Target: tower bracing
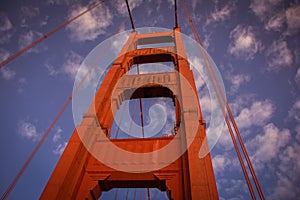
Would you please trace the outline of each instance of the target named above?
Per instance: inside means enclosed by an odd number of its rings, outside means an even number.
[[[176,27],[173,31],[165,32],[145,33],[131,32],[121,51],[106,74],[96,93],[93,101],[84,116],[81,123],[76,128],[48,182],[42,194],[40,199],[98,199],[103,192],[116,188],[156,188],[167,193],[169,199],[179,200],[218,199],[217,189],[210,154],[208,153],[204,158],[199,158],[199,148],[207,147],[205,122],[202,116],[193,73],[190,68],[181,36],[180,28]],[[141,137],[122,138],[112,137],[112,128],[115,118],[115,114],[125,101],[137,99],[160,98],[158,97],[170,98],[173,102],[175,113],[174,131],[164,136],[158,137],[147,137],[144,132],[145,125],[142,124],[143,133]],[[166,72],[141,74],[131,74],[127,73],[133,66],[148,63],[155,63],[169,62],[173,63],[173,69]],[[160,44],[159,48],[154,46],[158,43]]]

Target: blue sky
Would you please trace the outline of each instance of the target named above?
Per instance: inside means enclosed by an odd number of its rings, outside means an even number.
[[[300,122],[300,1],[267,0],[239,1],[208,1],[186,0],[190,12],[207,50],[219,69],[224,81],[227,97],[241,131],[264,192],[268,199],[295,199],[300,196]],[[127,15],[125,3],[119,0],[107,1],[97,9],[81,18],[47,39],[29,51],[0,69],[1,112],[0,169],[0,193],[4,192],[39,140],[72,92],[75,76],[79,65],[92,49],[104,40],[112,36]],[[93,4],[93,1],[63,0],[27,1],[13,0],[0,3],[0,57],[1,61],[13,54],[39,37],[48,32]],[[56,125],[38,153],[31,163],[10,195],[9,199],[37,199],[41,193],[75,127],[73,121],[71,106],[69,106]],[[250,199],[248,191],[228,133],[224,131],[211,153],[220,199]],[[130,0],[135,27],[160,27],[172,29],[174,25],[172,1]],[[183,33],[192,37],[192,32],[180,3],[178,3],[179,15],[179,24]],[[200,99],[203,112],[209,116],[211,104],[207,93],[204,88]],[[132,28],[127,21],[124,30]],[[196,79],[200,85],[202,80]]]

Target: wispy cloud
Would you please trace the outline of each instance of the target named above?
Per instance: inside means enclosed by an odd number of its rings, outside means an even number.
[[[268,124],[263,127],[263,134],[259,134],[254,138],[247,143],[247,147],[254,152],[252,159],[254,162],[255,167],[256,165],[256,169],[263,169],[265,164],[268,164],[270,161],[278,156],[280,150],[287,145],[291,138],[291,134],[289,130],[287,129],[280,130],[272,123]]]
[[[291,109],[289,111],[289,117],[295,120],[296,120],[296,122],[300,123],[300,100],[297,100],[293,105]]]
[[[63,142],[65,143],[60,144],[59,143],[53,151],[54,154],[57,155],[61,155],[63,152],[68,143],[67,142]]]
[[[6,50],[2,48],[0,48],[0,62],[1,62],[7,59],[10,55],[10,53]]]
[[[65,55],[65,59],[66,59],[62,67],[62,73],[63,73],[70,77],[72,80],[75,79],[77,72],[80,66],[83,59],[83,57],[75,52],[74,51],[70,51]]]
[[[283,26],[285,22],[286,18],[285,12],[280,12],[278,13],[273,16],[267,21],[265,25],[265,29],[269,31],[269,30],[280,31]]]
[[[16,72],[6,67],[2,68],[0,70],[2,78],[6,80],[11,80],[15,77],[16,73]]]
[[[237,125],[241,128],[247,128],[253,126],[260,126],[265,125],[266,122],[271,118],[273,114],[275,109],[273,104],[272,104],[270,100],[265,100],[263,101],[256,101],[252,103],[251,107],[248,108],[246,107],[242,109],[236,118]]]
[[[250,81],[251,79],[250,75],[246,74],[231,74],[227,76],[226,75],[226,79],[231,82],[230,91],[232,94],[236,93],[242,84]]]
[[[251,26],[246,26],[238,25],[230,32],[230,36],[231,42],[229,45],[228,49],[229,53],[239,58],[249,60],[254,58],[254,55],[262,49],[262,43],[256,38],[253,27]]]
[[[274,12],[279,4],[283,2],[283,0],[253,0],[251,4],[250,3],[250,8],[254,13],[257,16],[263,21],[266,17]]]
[[[222,22],[229,18],[231,18],[230,17],[232,13],[235,9],[236,7],[234,3],[232,2],[228,2],[223,8],[219,9],[215,8],[215,10],[211,13],[210,17],[208,17],[205,24],[208,25],[215,22]]]
[[[43,34],[39,32],[31,30],[24,32],[20,34],[18,42],[19,45],[19,49],[21,49],[29,45],[30,44],[35,40],[41,37]],[[39,45],[34,47],[27,51],[30,52],[39,53],[39,52],[47,49],[48,48],[44,45]]]
[[[52,140],[53,142],[57,142],[61,139],[62,139],[61,133],[64,131],[59,127],[57,127],[55,131],[55,135],[54,133]]]
[[[0,44],[4,44],[9,42],[11,37],[12,37],[12,30],[13,26],[6,13],[0,12]]]
[[[291,35],[298,33],[300,29],[300,14],[299,16],[300,10],[300,5],[296,5],[298,6],[293,6],[287,9],[286,12],[287,25],[288,25],[287,32],[290,36]]]
[[[32,123],[27,121],[21,120],[20,122],[19,120],[18,127],[18,131],[22,137],[23,137],[30,140],[35,141],[39,138],[40,134],[41,133],[38,133],[36,126]]]
[[[296,73],[295,77],[295,81],[298,85],[300,89],[300,67],[299,67]]]
[[[41,19],[40,18],[42,17],[39,17],[40,13],[40,11],[38,7],[28,6],[22,6],[21,9],[21,27],[30,27],[30,25],[29,24],[33,22],[31,21],[30,20],[36,17],[36,20],[38,20],[40,24],[41,23]],[[42,22],[45,23],[45,21]]]
[[[67,26],[67,29],[72,40],[77,41],[81,41],[94,40],[100,35],[105,34],[105,30],[108,26],[112,24],[113,15],[112,14],[108,8],[103,5],[101,5],[101,6],[87,13]],[[68,15],[68,18],[72,18],[76,16],[80,13],[88,9],[87,8],[86,6],[78,6],[76,7],[72,7]]]
[[[279,40],[273,41],[273,42],[266,52],[267,57],[267,61],[268,65],[267,70],[272,71],[279,71],[279,70],[284,68],[289,67],[293,64],[293,55],[290,49],[288,48],[287,43],[285,40],[281,39]]]
[[[124,15],[128,15],[128,13],[125,1],[121,1],[115,0],[117,1],[112,1],[113,6],[117,9],[118,13],[119,14]],[[134,9],[139,6],[143,3],[143,0],[129,0],[128,3],[129,1],[129,5],[130,7],[132,13]]]

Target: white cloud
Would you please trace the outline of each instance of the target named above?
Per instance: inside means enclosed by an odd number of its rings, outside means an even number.
[[[267,50],[266,52],[268,63],[268,68],[266,68],[270,71],[278,71],[282,68],[291,66],[293,62],[293,55],[290,49],[288,48],[287,43],[287,42],[281,39],[280,40],[274,41],[271,45]]]
[[[21,9],[22,18],[21,19],[21,27],[29,27],[27,20],[35,17],[39,15],[40,13],[40,11],[38,7],[28,6],[22,6]]]
[[[270,199],[298,199],[296,198],[300,196],[300,188],[298,187],[300,182],[300,146],[298,143],[294,143],[294,144],[289,146],[282,151],[281,152],[278,157],[279,157],[279,170],[277,173],[277,182],[276,186],[273,190]]]
[[[228,49],[229,53],[239,58],[246,59],[246,60],[253,59],[255,54],[262,49],[262,45],[260,41],[256,39],[254,32],[253,27],[249,26],[244,27],[240,25],[239,25],[235,27],[235,29],[230,32],[230,36],[231,42],[229,45]]]
[[[102,5],[101,6],[89,12],[84,14],[84,15],[77,19],[72,23],[67,26],[67,29],[72,40],[77,41],[95,40],[98,36],[104,34],[107,27],[112,24],[112,21],[113,17],[109,9]],[[82,13],[83,11],[87,10],[87,6],[77,6],[75,9],[73,6],[68,15],[69,20],[70,19],[78,15],[78,13]]]
[[[258,126],[264,125],[267,121],[271,118],[274,111],[274,107],[270,100],[267,100],[263,101],[254,101],[250,108],[243,108],[240,112],[238,116],[236,118],[237,126],[238,124],[239,128],[247,128],[253,126],[253,125]]]
[[[11,34],[12,27],[13,27],[11,22],[5,13],[1,12],[0,13],[0,44],[4,44],[9,42],[11,37],[12,37],[12,32]]]
[[[9,19],[6,14],[2,13],[0,13],[0,31],[7,31],[11,29],[12,27],[12,25]]]
[[[229,18],[236,7],[235,6],[232,2],[228,2],[223,8],[219,9],[215,9],[215,11],[211,13],[210,17],[208,17],[205,24],[208,25],[214,22],[222,22]]]
[[[19,49],[21,49],[31,44],[35,40],[39,38],[43,35],[42,33],[30,30],[26,32],[21,34],[19,37],[18,43],[19,45]],[[43,45],[38,45],[28,50],[27,52],[32,52],[37,53],[43,50],[47,49],[47,47]]]
[[[52,140],[53,142],[57,142],[62,138],[61,133],[64,131],[59,127],[57,128],[56,129],[55,134],[53,136]]]
[[[6,50],[2,48],[0,48],[0,62],[2,62],[7,59],[10,55],[10,53]]]
[[[119,14],[127,16],[128,14],[126,3],[125,1],[113,1],[113,5],[117,10]],[[131,10],[132,15],[134,15],[133,11],[134,9],[135,8],[140,6],[143,2],[143,0],[130,0],[128,1],[129,5],[129,6]]]
[[[77,72],[80,66],[83,59],[83,57],[76,53],[72,51],[71,51],[65,55],[65,57],[66,61],[64,63],[62,67],[62,73],[63,73],[69,76],[71,79],[75,79]]]
[[[21,120],[18,125],[18,130],[21,135],[22,136],[33,141],[35,141],[39,138],[40,134],[38,133],[35,125],[29,122],[27,122],[23,120]]]
[[[295,81],[298,85],[300,88],[300,67],[299,67],[295,76]]]
[[[47,0],[47,4],[54,5],[70,5],[74,3],[74,0]]]
[[[45,66],[47,70],[49,75],[51,76],[55,76],[60,72],[54,68],[54,66],[48,63],[46,63]]]
[[[251,79],[250,75],[242,74],[237,74],[235,75],[231,74],[231,75],[226,77],[226,79],[230,81],[232,85],[231,84],[230,91],[232,93],[236,93],[239,88],[242,84],[250,81]]]
[[[225,154],[223,155],[215,155],[217,156],[213,157],[212,162],[214,169],[215,174],[218,174],[223,175],[224,172],[226,168],[227,167],[232,164],[231,159],[227,156]]]
[[[61,155],[63,152],[68,143],[67,142],[63,142],[65,143],[60,144],[59,143],[53,151],[53,153],[57,155]]]
[[[286,18],[288,27],[287,30],[288,34],[291,35],[298,33],[300,29],[300,5],[296,5],[298,6],[291,7],[286,10]]]
[[[11,80],[15,77],[16,73],[16,72],[6,67],[0,69],[2,78],[6,80]]]
[[[284,23],[286,19],[285,17],[285,13],[283,12],[278,12],[280,13],[276,14],[269,19],[266,23],[265,25],[265,29],[268,30],[280,31],[280,30],[283,26]]]
[[[264,133],[256,136],[251,140],[247,143],[247,146],[255,153],[251,156],[253,161],[256,168],[256,169],[260,169],[260,170],[264,168],[264,165],[270,163],[270,161],[278,156],[283,147],[284,147],[290,142],[291,138],[291,134],[289,130],[287,129],[280,130],[272,123],[265,125],[264,127]]]
[[[297,100],[292,107],[289,112],[289,117],[290,117],[296,120],[296,122],[300,123],[300,100]]]
[[[256,15],[263,21],[270,13],[274,13],[277,7],[283,0],[254,0],[250,5],[251,10],[253,11],[255,15]]]

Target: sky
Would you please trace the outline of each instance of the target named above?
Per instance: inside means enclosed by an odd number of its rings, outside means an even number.
[[[281,0],[239,0],[223,1],[185,0],[192,18],[208,52],[216,64],[223,79],[227,97],[265,195],[269,199],[297,199],[300,195],[300,40],[300,2],[296,0],[287,1]],[[72,92],[76,73],[82,61],[94,47],[113,35],[128,15],[124,1],[119,0],[106,1],[95,10],[85,15],[0,69],[0,89],[1,93],[0,108],[1,123],[0,158],[0,194],[4,192],[28,157]],[[0,61],[4,60],[35,40],[92,5],[94,1],[65,0],[25,1],[16,0],[10,1],[6,0],[0,3]],[[37,199],[40,195],[75,127],[72,114],[72,109],[69,105],[11,193],[8,199]],[[224,129],[217,143],[211,151],[212,161],[220,199],[251,199],[228,132]],[[134,0],[130,1],[135,27],[160,27],[170,29],[174,28],[173,1]],[[178,5],[179,23],[182,33],[194,37],[179,1]],[[208,93],[203,89],[200,98],[204,118],[208,118],[211,111],[211,104]],[[160,199],[164,194],[151,189],[152,198]],[[113,192],[103,195],[102,199],[110,199]],[[128,20],[123,30],[130,30],[131,26]],[[197,83],[203,86],[203,80],[196,78]]]

